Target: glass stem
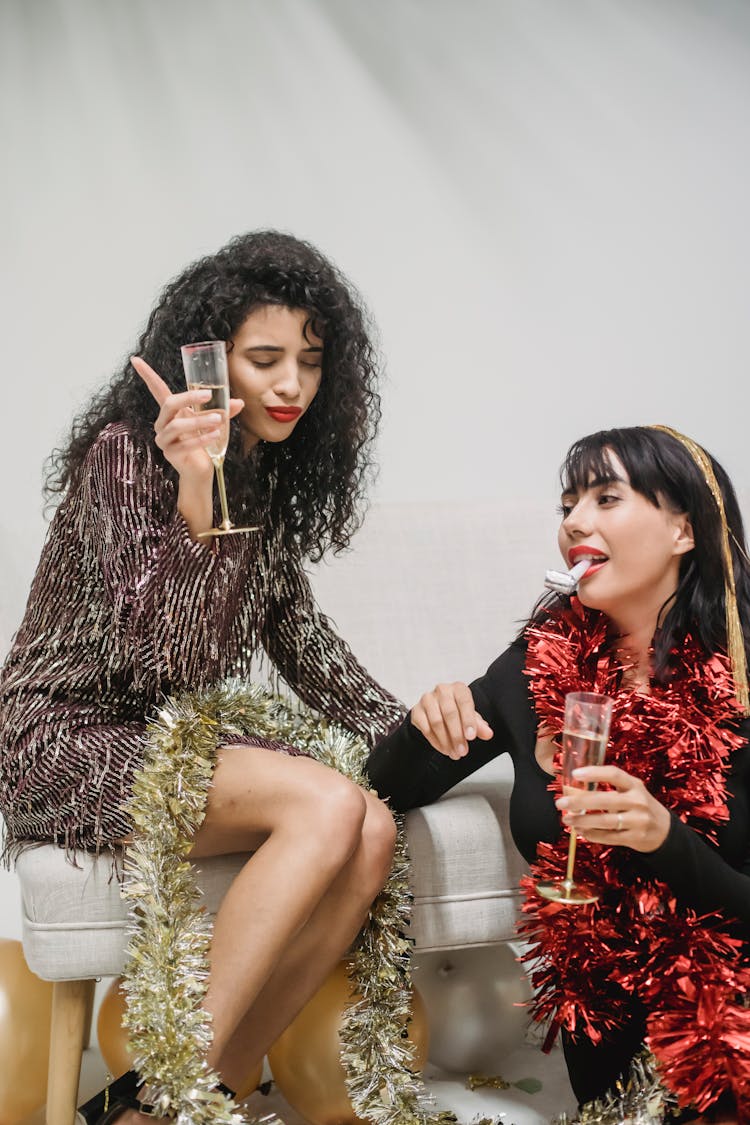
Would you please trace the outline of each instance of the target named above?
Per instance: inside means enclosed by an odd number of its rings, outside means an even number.
[[[575,828],[571,828],[570,835],[566,874],[565,881],[566,885],[572,885],[577,843],[577,833]]]
[[[222,517],[221,526],[223,530],[229,530],[232,526],[228,513],[228,508],[226,492],[223,469],[223,458],[217,459],[214,463],[216,472],[219,495]]]

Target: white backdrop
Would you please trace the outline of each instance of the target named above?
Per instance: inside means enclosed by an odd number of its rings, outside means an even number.
[[[272,225],[315,241],[357,282],[379,323],[387,371],[378,499],[555,499],[557,466],[571,439],[604,426],[661,420],[692,433],[718,455],[740,486],[750,483],[746,451],[750,228],[746,220],[750,158],[750,5],[741,0],[265,0],[4,0],[0,9],[0,192],[5,438],[0,447],[5,502],[0,509],[0,650],[17,625],[44,532],[40,496],[41,463],[89,392],[106,380],[130,349],[161,285],[191,260],[243,230]],[[1,876],[2,933],[17,934],[14,882]]]

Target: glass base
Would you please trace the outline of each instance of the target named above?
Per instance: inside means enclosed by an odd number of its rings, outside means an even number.
[[[241,527],[231,526],[226,528],[222,527],[216,528],[212,528],[206,531],[197,534],[198,539],[209,537],[229,535],[236,534],[253,532],[261,530],[259,526]]]
[[[562,904],[579,905],[588,904],[598,901],[601,893],[591,885],[577,883],[567,880],[545,880],[535,884],[536,891],[542,896],[548,899]]]

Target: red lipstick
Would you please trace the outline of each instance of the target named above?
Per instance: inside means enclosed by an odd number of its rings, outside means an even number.
[[[589,577],[599,569],[608,561],[608,557],[602,552],[585,545],[577,545],[568,551],[569,566],[585,558],[590,558],[591,564],[581,577],[579,581]]]
[[[301,407],[291,406],[287,407],[279,406],[265,407],[266,411],[273,420],[282,423],[288,423],[294,421],[301,415],[302,411]]]

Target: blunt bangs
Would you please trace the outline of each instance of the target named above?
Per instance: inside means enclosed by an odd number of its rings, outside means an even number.
[[[561,468],[560,479],[564,494],[577,495],[588,488],[618,480],[612,454],[621,462],[631,487],[656,507],[688,515],[696,538],[694,548],[681,557],[678,588],[663,608],[664,616],[653,638],[653,673],[659,683],[668,683],[672,672],[674,655],[690,636],[699,642],[707,654],[727,651],[726,578],[722,541],[725,533],[719,507],[704,474],[684,444],[669,433],[649,427],[633,427],[600,431],[580,439],[571,446]],[[750,665],[750,563],[744,537],[742,516],[733,486],[722,466],[709,455],[723,500],[739,610],[747,657]],[[556,595],[550,600],[540,600],[532,620],[541,622],[551,606],[567,604],[564,596]]]
[[[563,493],[577,494],[589,487],[611,483],[619,478],[610,456],[611,452],[617,457],[625,469],[630,486],[656,507],[662,507],[662,500],[676,511],[688,511],[690,507],[686,482],[695,477],[695,469],[689,454],[675,439],[644,426],[600,431],[582,438],[571,446],[561,469],[560,477]]]

